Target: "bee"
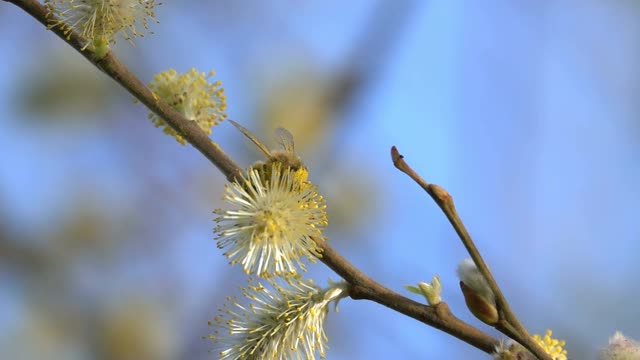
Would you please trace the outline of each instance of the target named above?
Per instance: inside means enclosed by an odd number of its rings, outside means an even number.
[[[271,169],[273,164],[277,163],[281,164],[284,168],[288,168],[294,172],[304,180],[306,180],[308,174],[308,170],[299,157],[295,153],[293,136],[288,130],[281,128],[276,128],[276,139],[282,149],[270,150],[251,132],[233,120],[228,120],[242,133],[258,147],[265,155],[267,159],[265,163],[259,161],[251,167],[264,170],[261,172],[266,175],[270,175]]]

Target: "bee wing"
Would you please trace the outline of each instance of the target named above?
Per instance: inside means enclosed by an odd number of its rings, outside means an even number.
[[[276,135],[278,144],[286,151],[292,153],[294,153],[294,141],[293,136],[289,131],[281,127],[276,129]]]
[[[242,126],[236,122],[232,120],[228,119],[229,122],[231,123],[241,132],[257,146],[267,157],[268,157],[272,156],[268,148],[263,144],[247,129]]]

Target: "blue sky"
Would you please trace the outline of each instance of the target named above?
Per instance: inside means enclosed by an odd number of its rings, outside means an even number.
[[[381,2],[390,28],[373,38],[389,42],[351,58],[371,29],[374,2],[301,1],[253,2],[167,3],[158,8],[154,34],[138,40],[134,48],[122,40],[114,50],[145,82],[166,68],[216,70],[228,93],[230,118],[259,129],[265,97],[278,93],[280,83],[307,70],[311,85],[334,81],[348,64],[356,64],[366,80],[351,101],[322,125],[331,130],[319,147],[307,149],[298,144],[321,191],[353,194],[352,205],[329,198],[355,225],[330,229],[331,243],[358,267],[395,291],[439,273],[445,286],[444,297],[458,316],[485,330],[464,308],[453,269],[467,255],[443,215],[420,189],[391,166],[388,149],[395,144],[423,177],[446,188],[455,197],[457,208],[515,309],[532,332],[543,333],[548,328],[566,341],[571,358],[595,359],[595,352],[616,329],[640,339],[639,318],[634,308],[638,282],[639,140],[637,93],[640,77],[639,12],[635,2],[485,1]],[[155,330],[167,345],[164,358],[177,358],[187,353],[196,358],[209,358],[208,345],[198,337],[206,333],[206,322],[228,293],[244,283],[239,268],[229,268],[213,242],[211,212],[219,204],[224,178],[191,147],[183,147],[151,126],[141,105],[132,105],[129,95],[100,76],[77,54],[18,9],[8,4],[0,7],[0,43],[0,162],[0,213],[16,239],[29,239],[35,248],[65,259],[60,279],[39,282],[35,265],[27,263],[3,274],[1,318],[11,319],[0,344],[12,343],[9,354],[38,359],[36,351],[25,351],[30,320],[64,328],[59,345],[48,352],[54,358],[92,358],[94,353],[64,321],[35,316],[76,292],[78,306],[108,312],[131,293],[164,310]],[[329,359],[444,358],[487,358],[482,353],[444,334],[373,303],[342,301],[340,313],[329,315]],[[88,91],[60,106],[75,114],[62,116],[21,110],[19,98],[46,74],[59,71],[63,63],[106,95],[96,98]],[[77,244],[56,243],[52,233],[79,202],[109,219],[100,244],[68,259],[58,253],[76,253]],[[214,129],[213,139],[247,165],[257,156],[228,123]],[[310,271],[319,283],[336,276],[319,264]],[[293,133],[298,140],[321,135]],[[34,294],[47,294],[42,301],[33,302]]]

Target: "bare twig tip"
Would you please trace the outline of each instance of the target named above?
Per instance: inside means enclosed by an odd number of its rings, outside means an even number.
[[[391,149],[391,155],[392,161],[395,167],[399,168],[399,163],[404,157],[405,156],[401,155],[396,147],[397,146],[392,146]]]

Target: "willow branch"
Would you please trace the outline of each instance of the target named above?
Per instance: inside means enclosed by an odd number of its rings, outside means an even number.
[[[498,340],[466,323],[454,316],[445,302],[432,306],[421,304],[392,291],[378,283],[360,271],[339,254],[324,240],[315,239],[323,251],[321,259],[326,265],[350,283],[350,295],[354,300],[362,299],[371,300],[447,333],[487,353],[493,352]],[[57,27],[51,30],[93,64],[127,90],[137,99],[165,121],[216,166],[229,181],[241,178],[242,173],[238,165],[193,122],[188,120],[160,99],[154,96],[152,92],[110,52],[103,58],[97,59],[90,49],[81,50],[86,42],[76,33],[65,34]],[[48,9],[35,0],[5,0],[21,8],[47,27],[50,22],[47,17]]]
[[[499,322],[496,328],[520,343],[540,359],[547,360],[552,360],[547,353],[533,340],[512,310],[496,281],[459,216],[455,207],[452,196],[443,188],[435,184],[429,183],[413,170],[406,162],[395,146],[391,147],[391,156],[394,166],[407,175],[426,191],[441,209],[458,235],[467,251],[476,265],[479,271],[486,279],[490,288],[495,295],[497,308],[499,313]]]
[[[127,90],[138,100],[159,116],[198,150],[208,159],[231,181],[241,177],[241,171],[231,158],[226,155],[199,127],[196,123],[187,119],[163,101],[154,96],[147,86],[141,81],[111,52],[100,59],[96,59],[93,52],[89,49],[82,50],[86,41],[75,32],[65,35],[59,26],[50,29],[93,64]],[[37,1],[33,0],[6,0],[21,8],[45,26],[51,25],[51,17],[47,17],[48,9]]]
[[[315,239],[317,243],[323,252],[321,259],[326,265],[347,281],[350,285],[350,297],[356,300],[361,299],[371,300],[447,333],[475,347],[488,353],[493,352],[498,341],[489,335],[455,317],[451,312],[447,304],[443,302],[433,306],[421,304],[403,296],[385,287],[369,277],[349,262],[324,241]]]

